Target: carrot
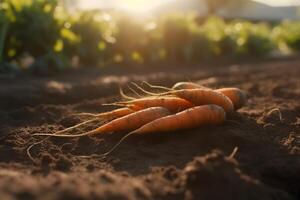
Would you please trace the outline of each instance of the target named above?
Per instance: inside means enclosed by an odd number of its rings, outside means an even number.
[[[33,134],[36,136],[45,136],[64,137],[78,137],[82,136],[99,134],[112,132],[125,131],[131,131],[136,129],[156,119],[169,115],[170,113],[166,108],[160,107],[152,107],[146,109],[135,112],[120,118],[118,118],[103,125],[96,129],[83,133],[75,135],[49,134]]]
[[[154,132],[160,132],[175,131],[185,129],[189,129],[201,126],[202,125],[220,125],[226,119],[226,114],[223,108],[219,106],[211,104],[212,105],[206,105],[194,107],[175,114],[166,116],[155,120],[150,122],[131,132],[126,135],[112,148],[107,152],[102,155],[107,155],[113,151],[118,146],[127,138],[131,135],[136,134],[146,134]]]
[[[233,104],[229,98],[223,94],[210,89],[200,89],[202,88],[196,89],[189,89],[173,90],[163,93],[155,93],[149,92],[140,87],[140,86],[136,85],[136,87],[145,93],[154,96],[162,96],[173,95],[186,100],[192,103],[196,106],[204,105],[209,104],[213,104],[221,106],[227,112],[232,112],[234,107]]]
[[[244,105],[246,104],[247,100],[246,93],[241,90],[237,88],[232,87],[230,88],[226,88],[216,89],[215,91],[219,92],[223,94],[229,98],[232,102],[234,106],[235,110],[236,110],[240,108]],[[189,82],[179,82],[175,84],[172,88],[170,88],[159,86],[155,86],[150,84],[146,82],[143,82],[147,85],[152,88],[168,90],[168,91],[186,89],[205,89],[206,87],[199,85],[195,83]]]
[[[81,113],[75,114],[73,115],[82,116],[88,116],[95,117],[94,119],[88,120],[70,127],[67,128],[56,132],[52,134],[60,134],[69,131],[86,124],[92,122],[99,120],[110,120],[116,118],[122,117],[135,112],[134,110],[127,108],[121,108],[111,111],[97,114],[87,113]]]
[[[208,87],[202,86],[198,84],[190,82],[179,82],[175,84],[175,86],[174,84],[172,88],[173,90],[188,89],[198,89],[196,88],[203,89],[208,89]]]
[[[170,96],[166,96],[162,97],[147,97],[139,99],[131,100],[132,101],[119,102],[108,104],[103,104],[106,105],[111,105],[126,106],[130,108],[130,109],[137,110],[141,108],[145,108],[161,106],[166,108],[172,112],[176,112],[181,111],[194,106],[193,104],[186,100],[181,98]]]
[[[226,117],[226,113],[222,107],[215,105],[211,104],[209,105],[197,106],[172,115],[166,116],[155,120],[149,123],[144,125],[131,133],[142,134],[153,132],[158,132],[173,131],[183,129],[195,128],[201,125],[209,125],[207,124],[217,125],[222,124]]]
[[[245,105],[247,100],[246,95],[243,91],[237,88],[232,87],[230,88],[226,88],[216,89],[215,91],[222,93],[230,99],[234,105],[235,110],[239,109],[240,108],[244,105]],[[179,82],[172,87],[173,90],[184,89],[190,89],[201,88],[205,88],[202,86],[194,83],[188,82]]]
[[[246,104],[247,100],[246,94],[241,90],[237,88],[223,88],[219,89],[214,90],[223,94],[229,98],[232,102],[236,111],[238,109],[240,108]]]

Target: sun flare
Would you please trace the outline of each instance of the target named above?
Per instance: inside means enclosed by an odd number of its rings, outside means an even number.
[[[171,0],[121,0],[112,0],[108,1],[104,0],[92,0],[86,1],[80,0],[79,3],[80,1],[79,7],[83,9],[104,8],[110,8],[124,10],[133,13],[141,14],[145,14],[149,13],[154,10],[161,5],[168,2],[173,1]]]
[[[148,13],[153,10],[160,5],[168,1],[169,0],[150,0],[152,1],[146,0],[118,0],[120,1],[116,1],[116,7],[117,7],[124,10],[135,13],[144,14]]]

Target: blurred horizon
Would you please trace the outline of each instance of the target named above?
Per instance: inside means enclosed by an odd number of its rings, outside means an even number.
[[[107,2],[100,0],[85,1],[76,0],[5,0],[0,5],[5,8],[0,16],[0,24],[3,28],[0,32],[0,61],[14,63],[22,68],[41,69],[47,68],[51,71],[58,71],[75,66],[107,66],[111,64],[132,66],[137,65],[144,66],[171,63],[195,63],[208,62],[216,58],[227,60],[291,55],[300,52],[300,20],[298,0],[285,1],[286,5],[295,5],[287,7],[270,6],[259,0],[157,0],[150,1],[142,0],[114,0]],[[80,2],[84,2],[86,6],[89,5],[91,9],[78,9]],[[121,9],[110,9],[109,7],[115,5]],[[28,57],[32,58],[29,62],[23,60]],[[277,0],[276,6],[284,1]],[[96,8],[100,5],[105,9]]]
[[[126,12],[138,16],[155,16],[170,12],[195,12],[200,16],[204,16],[212,14],[212,13],[221,17],[228,18],[239,18],[251,20],[267,20],[271,21],[285,19],[300,20],[300,0],[226,0],[218,2],[217,1],[201,0],[154,0],[150,1],[144,0],[113,0],[109,1],[99,0],[92,0],[88,1],[80,0],[61,0],[70,11],[83,10],[101,10]]]
[[[183,0],[154,0],[150,1],[144,0],[112,0],[108,1],[104,0],[88,0],[90,1],[82,0],[77,0],[75,4],[77,4],[78,8],[83,9],[102,9],[113,8],[130,11],[140,11],[140,12],[153,10],[167,3],[175,4]],[[251,1],[264,4],[273,7],[282,7],[299,6],[300,4],[300,0],[247,0],[244,2],[251,2]],[[184,3],[188,4],[192,2],[194,0],[190,1],[185,0]],[[206,2],[203,0],[196,0],[200,3]],[[71,2],[74,3],[74,1]]]

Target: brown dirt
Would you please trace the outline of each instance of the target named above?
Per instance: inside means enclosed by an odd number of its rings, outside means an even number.
[[[130,72],[98,69],[74,71],[67,74],[48,78],[38,78],[29,76],[1,77],[0,83],[0,199],[77,199],[184,199],[188,200],[199,199],[300,199],[300,59],[262,62],[258,63],[196,68],[166,69],[161,70],[157,69],[148,70],[138,69]],[[249,103],[220,127],[203,127],[192,130],[130,137],[114,152],[106,158],[96,156],[107,150],[126,133],[109,134],[103,137],[86,137],[70,139],[51,138],[31,149],[36,163],[31,162],[26,153],[26,147],[42,138],[31,136],[36,132],[50,133],[78,123],[87,118],[69,115],[78,112],[100,112],[111,108],[100,105],[118,99],[118,85],[125,85],[131,81],[148,81],[155,84],[169,86],[175,82],[189,79],[213,87],[235,86],[246,90],[249,97]],[[80,132],[97,127],[98,123],[94,123],[75,131]],[[236,146],[238,150],[233,157],[228,157]],[[280,119],[277,108],[281,114],[283,119]]]

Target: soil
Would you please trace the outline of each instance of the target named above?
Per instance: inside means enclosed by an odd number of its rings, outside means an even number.
[[[300,199],[300,58],[292,60],[274,60],[244,64],[187,68],[183,67],[174,68],[132,69],[81,69],[50,77],[35,77],[28,75],[22,75],[0,78],[0,199],[16,200],[43,199],[72,199],[76,200],[95,199],[166,199],[170,200],[183,199],[189,200],[196,199]],[[32,160],[27,156],[26,149],[35,142],[40,141],[42,137],[33,137],[33,133],[52,133],[86,120],[88,118],[71,115],[80,112],[102,112],[113,108],[101,104],[119,100],[118,88],[120,84],[123,88],[132,81],[138,82],[144,81],[165,86],[169,86],[178,81],[191,80],[213,88],[236,86],[246,91],[250,101],[221,126],[208,126],[190,130],[130,137],[120,145],[118,149],[106,157],[98,156],[113,146],[125,133],[113,133],[102,136],[74,138],[48,138],[31,149]],[[98,127],[101,122],[95,122],[74,131],[78,133]],[[234,152],[235,147],[239,148]],[[129,90],[124,90],[129,94]]]

